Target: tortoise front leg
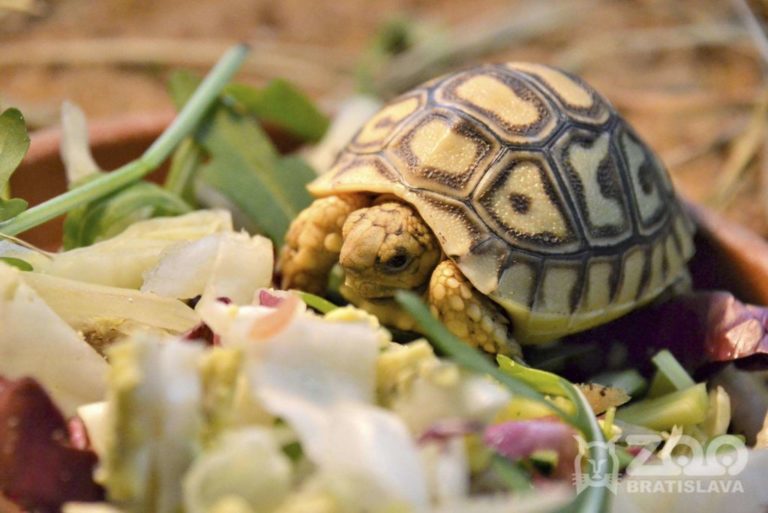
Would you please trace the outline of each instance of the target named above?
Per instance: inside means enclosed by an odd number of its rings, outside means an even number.
[[[484,295],[477,291],[461,272],[454,262],[445,259],[435,269],[431,277],[428,294],[428,300],[432,313],[440,319],[452,333],[469,344],[494,354],[498,353],[513,356],[521,355],[520,347],[512,337],[508,318],[501,312],[499,307]]]
[[[332,268],[338,260],[342,242],[342,228],[347,217],[354,211],[368,205],[369,199],[363,195],[342,195],[326,197],[316,200],[296,217],[289,228],[278,261],[278,268],[282,274],[281,289],[299,289],[315,294],[323,294],[326,288],[329,274]]]

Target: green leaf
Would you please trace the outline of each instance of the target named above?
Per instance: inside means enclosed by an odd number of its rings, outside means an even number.
[[[525,366],[504,355],[497,355],[497,361],[501,370],[507,374],[520,380],[528,384],[543,394],[559,396],[566,395],[562,385],[562,378],[552,373]]]
[[[682,390],[694,386],[695,382],[670,351],[663,349],[652,358],[652,363],[656,366],[657,371],[653,379],[648,393],[648,397],[658,397],[677,390]]]
[[[304,186],[316,176],[312,169],[295,159],[281,159],[257,121],[237,113],[227,108],[218,108],[198,136],[198,141],[210,155],[210,161],[201,168],[199,177],[205,184],[218,190],[252,221],[259,231],[269,237],[279,246],[290,223],[297,214],[309,205],[311,199]]]
[[[222,95],[226,102],[234,102],[240,106],[245,113],[252,115],[261,121],[271,123],[296,136],[301,139],[314,142],[322,138],[330,123],[329,118],[318,109],[311,100],[298,89],[285,80],[275,79],[262,88],[257,88],[246,84],[234,83],[227,86]],[[178,110],[183,106],[199,84],[200,78],[192,72],[182,70],[172,74],[169,80],[169,92]]]
[[[164,184],[164,188],[170,192],[178,196],[191,205],[196,205],[196,200],[194,190],[194,179],[204,159],[204,151],[197,142],[191,137],[186,139],[181,143],[173,154],[169,171]]]
[[[7,109],[0,116],[0,189],[9,181],[11,175],[19,165],[26,154],[30,142],[23,116],[19,110],[15,109]]]
[[[27,152],[30,142],[23,116],[18,109],[7,109],[0,116],[0,191],[7,191],[7,184],[13,172],[17,169]],[[21,199],[4,199],[0,196],[0,222],[13,218],[27,209],[27,202]]]
[[[501,479],[510,491],[521,493],[531,491],[533,487],[530,477],[519,465],[495,453],[491,460],[491,467],[495,472],[497,476]]]
[[[655,398],[643,400],[618,409],[616,416],[620,420],[659,431],[671,429],[674,425],[685,426],[698,424],[704,421],[709,407],[709,401],[705,384],[701,383],[682,390],[677,391]]]
[[[168,83],[169,93],[178,111],[185,105],[199,85],[202,80],[198,75],[186,70],[178,70],[173,73],[170,78]]]
[[[14,199],[4,200],[0,199],[0,221],[4,221],[12,218],[18,215],[27,209],[28,204],[25,200],[18,198],[12,198]]]
[[[150,182],[139,182],[70,212],[65,219],[63,242],[64,249],[86,246],[118,234],[130,225],[138,221],[161,216],[175,216],[191,211],[191,207],[177,196]]]
[[[10,257],[0,257],[0,261],[6,264],[17,268],[23,271],[33,271],[33,266],[24,260],[16,258]]]
[[[240,104],[249,112],[261,120],[272,123],[306,141],[317,141],[322,137],[329,125],[329,120],[302,92],[286,81],[281,79],[277,79],[270,82],[266,87],[259,89],[243,84],[231,84],[225,89],[225,93]]]
[[[594,471],[590,475],[591,484],[580,493],[576,497],[568,506],[560,510],[561,513],[606,513],[610,510],[611,494],[609,486],[611,479],[615,478],[614,460],[609,453],[609,446],[585,396],[578,388],[568,381],[562,378],[563,387],[568,397],[577,407],[576,421],[572,424],[579,428],[587,442],[589,459],[596,463]],[[616,445],[611,445],[612,449]]]
[[[322,297],[303,291],[296,291],[302,301],[308,306],[324,314],[328,313],[338,308],[339,307]]]

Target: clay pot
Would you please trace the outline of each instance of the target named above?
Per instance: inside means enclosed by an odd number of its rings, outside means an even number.
[[[691,212],[699,228],[696,238],[697,253],[690,265],[696,288],[713,288],[730,290],[743,300],[759,304],[768,304],[768,244],[762,237],[702,206],[688,203]],[[165,128],[175,116],[173,110],[92,122],[89,131],[91,145],[96,161],[105,169],[113,169],[138,157]],[[59,156],[60,129],[53,128],[33,133],[29,152],[12,180],[13,193],[28,200],[33,206],[65,190],[64,168]],[[61,241],[61,217],[23,234],[23,238],[34,244],[47,249],[56,249]],[[273,127],[266,126],[267,131],[282,151],[288,151],[296,147],[297,142]],[[162,179],[166,169],[162,168],[148,177],[157,181]]]

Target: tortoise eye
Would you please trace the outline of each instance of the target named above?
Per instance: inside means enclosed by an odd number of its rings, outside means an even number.
[[[387,260],[382,263],[385,269],[390,272],[397,272],[401,271],[407,267],[410,263],[411,259],[405,252],[399,252]]]

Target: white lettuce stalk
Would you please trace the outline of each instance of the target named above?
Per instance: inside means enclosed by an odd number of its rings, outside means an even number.
[[[180,216],[155,218],[135,223],[116,236],[89,246],[55,254],[52,259],[36,269],[44,273],[75,280],[111,286],[137,289],[142,285],[144,273],[156,265],[164,249],[178,242],[196,240],[214,233],[232,231],[231,215],[227,212],[214,210],[201,210]]]
[[[82,421],[85,427],[91,447],[100,459],[104,458],[107,448],[107,434],[109,426],[108,411],[108,404],[105,400],[80,406],[77,410],[77,415]]]
[[[194,241],[180,243],[166,249],[157,265],[146,273],[141,290],[172,298],[190,298],[201,295],[201,303],[215,300],[220,297],[225,297],[238,304],[250,304],[257,289],[270,286],[273,269],[273,250],[271,240],[261,236],[252,237],[245,233],[226,232],[213,234]]]
[[[41,299],[34,289],[25,283],[21,272],[0,262],[0,325],[2,334],[0,338],[0,375],[12,379],[29,376],[39,381],[66,415],[72,415],[77,407],[89,403],[102,400],[106,392],[106,375],[109,364]]]
[[[132,513],[177,513],[182,501],[181,480],[198,449],[197,436],[201,427],[202,393],[199,365],[204,346],[184,341],[168,340],[144,334],[110,347],[109,354],[111,363],[109,404],[106,449],[98,475],[99,480],[104,484],[110,498]]]
[[[200,320],[198,314],[188,306],[180,301],[130,289],[81,282],[32,272],[23,274],[24,281],[31,286],[53,310],[75,329],[85,331],[91,327],[107,320],[128,324],[132,323],[176,333],[184,332],[195,326]]]

